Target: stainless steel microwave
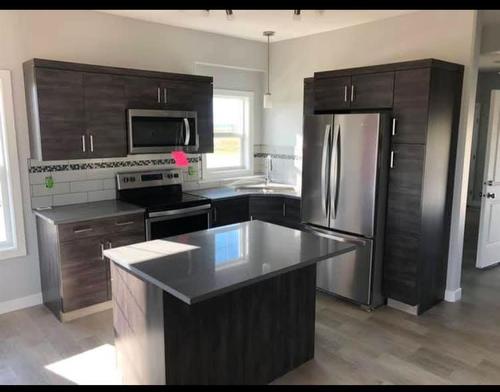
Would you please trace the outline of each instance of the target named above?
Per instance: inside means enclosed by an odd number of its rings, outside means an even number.
[[[170,152],[176,150],[182,150],[186,152],[198,152],[199,140],[197,129],[197,113],[192,111],[156,110],[134,109],[127,109],[128,123],[128,148],[129,154],[136,154]]]

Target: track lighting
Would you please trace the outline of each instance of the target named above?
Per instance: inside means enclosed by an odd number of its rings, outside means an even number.
[[[293,10],[293,19],[298,20],[300,20],[301,14],[301,10]]]
[[[226,16],[228,20],[232,20],[234,17],[233,10],[225,10],[226,12]]]

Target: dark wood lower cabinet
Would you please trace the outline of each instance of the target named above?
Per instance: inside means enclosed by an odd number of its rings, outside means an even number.
[[[259,282],[195,304],[189,305],[156,287],[139,279],[112,263],[112,274],[115,344],[118,363],[125,384],[266,384],[313,358],[314,354],[316,280],[316,265],[312,265]]]
[[[84,309],[101,304],[111,299],[111,292],[109,260],[103,257],[102,251],[108,248],[128,245],[146,240],[145,238],[143,214],[132,214],[109,218],[55,225],[37,216],[37,229],[39,240],[39,249],[43,303],[62,321],[75,317]]]
[[[248,195],[243,197],[238,197],[212,201],[213,210],[212,217],[212,226],[215,227],[247,221],[250,219],[249,210],[249,199]]]

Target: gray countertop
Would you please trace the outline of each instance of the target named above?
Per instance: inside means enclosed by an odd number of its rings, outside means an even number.
[[[196,303],[235,289],[255,283],[292,270],[297,269],[354,250],[356,245],[335,240],[309,233],[257,220],[220,227],[202,231],[105,250],[104,254],[114,262],[140,278],[155,285],[188,304]]]
[[[104,200],[106,201],[101,201],[54,207],[50,209],[36,210],[32,210],[36,215],[54,224],[60,224],[89,220],[138,213],[144,213],[145,209],[132,204],[127,203],[117,200]]]
[[[233,188],[229,187],[214,187],[216,188],[200,189],[201,190],[185,191],[188,193],[208,198],[214,200],[219,200],[236,197],[250,195],[263,195],[271,197],[279,197],[286,196],[295,198],[300,199],[301,195],[295,191],[279,190],[281,191],[266,192],[256,189],[243,189],[237,190]]]

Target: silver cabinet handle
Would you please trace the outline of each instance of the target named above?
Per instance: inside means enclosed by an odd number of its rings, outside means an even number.
[[[390,158],[390,167],[391,169],[394,168],[394,162],[395,152],[393,151],[391,151]]]
[[[75,229],[74,232],[75,234],[79,234],[81,233],[93,231],[93,228],[84,228],[80,229]]]
[[[348,92],[348,88],[346,84],[344,87],[344,101],[347,102],[348,98],[347,96]]]
[[[184,118],[184,123],[186,131],[186,133],[184,145],[189,145],[190,137],[190,127],[189,120],[186,118]]]
[[[93,134],[91,134],[89,135],[90,139],[90,151],[93,152],[94,152],[94,145],[93,138]]]
[[[354,92],[355,86],[353,85],[351,85],[351,94],[350,101],[353,102],[354,100]]]
[[[82,151],[85,152],[86,152],[86,145],[85,134],[83,134],[81,135],[82,145]]]
[[[167,88],[164,88],[163,90],[164,100],[165,105],[167,102]]]
[[[287,216],[286,215],[286,208],[285,201],[283,201],[282,212],[283,217]]]
[[[105,258],[104,253],[103,253],[105,249],[105,247],[103,243],[101,241],[100,245],[101,251],[101,260],[103,260],[104,262]]]
[[[157,90],[157,102],[160,103],[161,103],[160,87],[158,87]]]
[[[136,223],[133,221],[128,221],[124,222],[115,222],[115,225],[118,226],[123,226],[130,225]]]
[[[110,241],[107,242],[108,246],[108,249],[111,249],[112,247],[112,242]]]
[[[392,135],[395,136],[396,134],[396,120],[395,116],[392,120]]]
[[[217,209],[218,208],[214,207],[214,222],[218,221],[217,220]]]

